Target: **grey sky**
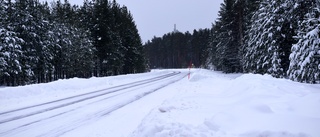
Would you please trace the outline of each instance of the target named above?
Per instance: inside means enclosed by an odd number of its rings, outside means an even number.
[[[159,37],[166,33],[173,31],[175,23],[177,25],[177,29],[182,32],[190,31],[191,33],[193,29],[206,28],[211,28],[211,24],[216,20],[220,5],[224,0],[117,0],[117,2],[128,7],[132,14],[136,23],[141,37],[144,43],[145,42],[152,39],[154,35],[155,36]],[[75,4],[82,5],[82,0],[69,0],[70,3]]]

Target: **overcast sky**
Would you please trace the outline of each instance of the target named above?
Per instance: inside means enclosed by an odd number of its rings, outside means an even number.
[[[144,42],[153,38],[153,36],[161,37],[163,35],[174,30],[174,24],[176,24],[178,30],[182,32],[186,32],[187,31],[191,32],[195,29],[204,28],[211,28],[211,24],[216,20],[218,12],[220,8],[220,4],[224,0],[117,0],[118,4],[127,6],[130,11],[133,15],[134,19],[136,23],[141,37]],[[82,5],[82,0],[69,0],[70,3],[75,4]],[[49,0],[47,1],[53,1]]]

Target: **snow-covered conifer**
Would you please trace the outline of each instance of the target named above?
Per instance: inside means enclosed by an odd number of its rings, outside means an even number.
[[[311,83],[320,83],[320,40],[320,9],[317,5],[316,0],[306,0],[305,2],[309,3],[307,8],[309,12],[305,14],[304,19],[299,23],[298,36],[298,42],[292,46],[292,52],[290,56],[290,67],[288,71],[289,78],[296,81]]]
[[[290,30],[291,25],[289,22],[291,21],[290,17],[291,17],[289,9],[293,7],[293,3],[282,0],[278,1],[272,0],[266,0],[261,3],[259,10],[254,14],[252,18],[253,22],[250,28],[247,33],[247,37],[245,49],[244,60],[244,68],[246,72],[251,72],[264,74],[267,73],[272,75],[276,77],[285,77],[285,72],[288,66],[283,62],[289,62],[287,57],[289,53],[285,51],[291,48],[290,39],[293,35],[288,33]]]

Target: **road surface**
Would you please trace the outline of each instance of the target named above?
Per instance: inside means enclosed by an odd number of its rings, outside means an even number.
[[[144,102],[148,107],[144,108],[140,101],[141,113],[137,105],[129,106],[133,103],[144,98],[148,95],[157,91],[180,80],[186,76],[186,73],[176,72],[173,72],[163,75],[143,80],[107,88],[102,90],[94,91],[57,100],[48,102],[44,102],[39,104],[26,107],[3,112],[0,112],[0,137],[11,137],[15,136],[19,137],[24,136],[30,136],[34,137],[41,136],[73,136],[77,134],[76,130],[80,130],[89,125],[94,125],[102,120],[105,123],[96,124],[97,128],[104,129],[100,126],[105,126],[105,133],[110,132],[121,132],[121,128],[125,127],[125,123],[119,124],[113,124],[117,121],[133,120],[137,116],[141,118],[153,109],[154,105],[147,105],[149,102]],[[126,130],[130,130],[139,124],[139,119],[134,123],[130,122]],[[130,114],[121,114],[120,111],[123,108],[130,110],[125,112]],[[116,116],[118,120],[111,118]],[[122,125],[121,127],[117,127],[116,125]],[[107,119],[111,119],[109,123]],[[94,130],[92,134],[94,136]]]

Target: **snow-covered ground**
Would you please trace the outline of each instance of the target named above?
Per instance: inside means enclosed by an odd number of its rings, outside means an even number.
[[[7,104],[1,106],[0,110],[2,111],[14,109],[41,103],[43,102],[47,102],[60,99],[65,98],[79,94],[82,94],[90,92],[124,84],[132,82],[146,79],[162,75],[168,73],[168,71],[156,71],[152,73],[147,73],[131,75],[125,75],[99,78],[95,77],[88,79],[84,79],[76,78],[65,80],[59,80],[54,82],[41,84],[37,84],[25,86],[15,87],[4,87],[0,88],[0,104]]]
[[[284,79],[275,79],[268,75],[244,74],[223,74],[219,72],[215,72],[202,69],[193,69],[190,79],[186,77],[177,82],[148,95],[121,108],[103,117],[97,118],[79,125],[73,130],[61,136],[80,136],[145,137],[258,137],[320,137],[320,85],[303,84]],[[101,78],[60,80],[52,83],[10,88],[0,88],[0,113],[5,111],[59,99],[136,81],[142,80],[162,75],[167,74],[173,71],[180,71],[186,74],[189,70],[154,70],[149,73]],[[65,121],[56,120],[55,123],[64,123]],[[103,108],[102,106],[97,106],[96,109]],[[92,110],[82,110],[85,111],[94,111]],[[0,123],[0,132],[2,127]]]

